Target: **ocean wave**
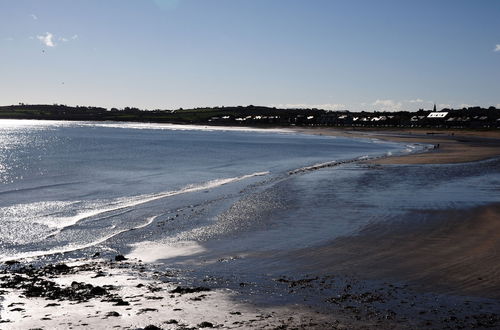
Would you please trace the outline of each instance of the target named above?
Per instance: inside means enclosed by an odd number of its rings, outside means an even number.
[[[192,184],[178,190],[145,195],[129,198],[116,202],[111,206],[84,212],[73,217],[65,219],[64,223],[59,227],[61,230],[72,226],[85,219],[98,216],[98,215],[133,207],[148,203],[157,200],[178,195],[210,189],[231,183],[258,176],[263,176],[269,174],[269,172],[258,172],[245,175],[239,177],[225,178],[212,180],[201,184]]]
[[[88,243],[79,245],[73,244],[68,245],[64,248],[58,248],[45,251],[37,251],[23,252],[12,255],[6,256],[0,256],[0,262],[5,262],[5,261],[22,259],[35,258],[39,257],[65,253],[77,251],[97,245],[103,243],[108,240],[118,235],[128,232],[146,227],[152,223],[158,216],[154,216],[149,218],[142,224],[134,227],[121,230],[107,235],[95,241]]]
[[[284,128],[277,128],[267,129],[247,127],[227,126],[213,126],[199,125],[177,124],[159,123],[121,122],[108,122],[104,123],[100,122],[92,122],[88,123],[84,122],[76,122],[81,126],[103,127],[110,128],[140,129],[168,130],[181,131],[229,131],[252,132],[275,133],[297,133],[293,130]]]
[[[39,223],[57,230],[52,230],[45,238],[53,237],[62,231],[71,227],[86,219],[93,218],[102,215],[102,219],[109,217],[108,213],[135,207],[150,202],[178,195],[210,189],[251,178],[268,175],[271,172],[257,172],[251,174],[243,175],[238,177],[224,178],[212,180],[199,184],[192,184],[178,190],[139,196],[118,201],[114,201],[112,205],[83,212],[71,217],[48,218],[46,217],[32,217],[25,221]],[[147,226],[152,223],[157,216],[149,218],[144,224],[130,228],[127,228],[107,235],[89,243],[78,245],[70,245],[63,248],[56,248],[45,251],[37,251],[23,252],[16,254],[9,253],[9,256],[0,256],[0,261],[27,258],[32,258],[79,250],[102,243],[113,237],[125,232],[142,228]],[[51,202],[46,205],[59,205],[65,202]],[[30,211],[41,205],[40,204],[29,206]]]

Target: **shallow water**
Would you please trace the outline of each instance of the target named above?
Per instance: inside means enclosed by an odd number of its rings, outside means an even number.
[[[213,273],[268,275],[299,274],[312,267],[307,260],[294,258],[294,251],[325,245],[340,237],[349,237],[363,233],[364,229],[371,225],[397,223],[399,228],[410,220],[408,227],[417,229],[427,224],[432,211],[443,210],[459,210],[500,201],[500,158],[481,162],[449,165],[413,166],[398,165],[390,166],[376,166],[356,164],[324,169],[302,175],[293,176],[265,187],[232,204],[228,210],[218,216],[217,221],[212,227],[216,228],[225,223],[238,223],[241,227],[205,241],[194,233],[190,236],[185,235],[185,239],[200,243],[194,255],[180,256],[166,260],[166,264],[175,264]],[[328,264],[326,255],[322,261]],[[264,205],[256,209],[253,205]],[[453,225],[452,220],[445,225]]]
[[[281,187],[279,182],[287,182],[290,171],[321,163],[406,152],[416,147],[365,139],[361,140],[303,135],[284,130],[269,130],[183,126],[152,124],[0,120],[0,259],[37,256],[98,246],[102,248],[149,239],[173,242],[188,240],[206,241],[243,230],[259,228],[259,220],[265,227],[270,223],[264,217],[295,204],[285,200],[270,187]],[[159,230],[158,224],[169,222]]]
[[[379,235],[373,240],[391,238],[393,227],[418,231],[434,218],[427,216],[438,210],[459,210],[500,201],[500,159],[464,164],[442,165],[370,165],[359,162],[349,162],[336,166],[313,169],[314,165],[419,150],[419,146],[388,143],[369,139],[363,140],[302,135],[283,130],[262,130],[141,124],[23,121],[0,120],[0,260],[41,256],[41,262],[67,261],[71,257],[91,256],[98,251],[105,259],[119,253],[148,262],[161,262],[151,267],[155,271],[155,279],[220,288],[231,288],[240,299],[264,305],[317,304],[333,315],[352,305],[366,307],[349,300],[335,308],[327,299],[349,293],[385,292],[385,300],[368,306],[369,313],[378,308],[379,312],[396,311],[402,323],[436,320],[437,328],[448,324],[448,315],[484,315],[498,311],[498,302],[480,298],[423,293],[386,283],[386,278],[370,281],[354,279],[336,271],[329,251],[318,253],[337,238],[352,240],[355,235],[366,235],[370,228],[387,228],[389,235]],[[289,279],[311,279],[314,285],[292,286]],[[440,312],[432,316],[414,313],[431,310]],[[453,219],[449,219],[446,226],[454,226]]]
[[[259,261],[268,272],[268,262],[278,271],[284,267],[271,257],[287,251],[321,245],[338,237],[356,234],[369,224],[401,220],[415,210],[471,207],[500,200],[500,162],[496,160],[467,164],[423,166],[375,166],[352,163],[310,171],[296,171],[321,163],[409,152],[419,147],[364,139],[353,139],[303,135],[284,130],[266,130],[139,124],[2,120],[0,124],[0,259],[41,256],[71,251],[86,255],[96,252],[131,253],[138,257],[147,254],[148,260],[168,259],[169,264],[201,264],[205,267],[219,266],[221,260],[230,260],[229,271],[252,269]]]

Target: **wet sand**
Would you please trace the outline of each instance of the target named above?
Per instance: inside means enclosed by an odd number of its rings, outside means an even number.
[[[496,303],[500,303],[500,203],[466,209],[449,209],[429,211],[413,210],[397,223],[369,225],[359,235],[337,239],[330,243],[318,248],[305,249],[292,256],[302,263],[305,271],[322,270],[326,273],[345,274],[360,279],[371,279],[406,283],[422,292],[442,293],[450,295],[490,298]],[[480,161],[500,156],[500,131],[481,132],[477,131],[411,130],[363,130],[359,131],[348,130],[315,129],[305,130],[300,129],[303,133],[378,139],[407,143],[422,143],[440,146],[427,152],[397,157],[390,157],[369,161],[367,163],[383,165],[409,165],[445,164]]]
[[[500,299],[500,203],[463,210],[415,211],[415,213],[423,213],[425,221],[412,219],[411,215],[397,223],[372,225],[364,229],[359,235],[338,239],[322,247],[303,250],[295,254],[295,258],[301,259],[306,271],[322,269],[325,273],[348,274],[358,278],[402,281],[426,291]]]
[[[302,133],[334,136],[338,136],[362,138],[374,138],[396,142],[409,143],[420,143],[434,145],[439,147],[428,152],[402,156],[400,157],[391,157],[375,160],[370,162],[376,164],[439,164],[469,162],[500,156],[500,131],[462,131],[423,129],[414,130],[408,129],[404,130],[348,129],[338,129],[318,128],[302,129],[295,130]]]
[[[325,267],[333,271],[346,271],[359,273],[374,278],[392,277],[401,280],[412,281],[427,289],[442,289],[448,292],[496,298],[500,299],[500,204],[494,204],[466,210],[442,210],[425,214],[429,220],[424,223],[412,222],[411,215],[397,224],[371,226],[367,228],[358,236],[335,240],[332,244],[314,251],[314,259],[322,255],[329,258],[328,265],[314,265],[318,269]],[[397,142],[420,143],[439,145],[437,149],[426,152],[397,157],[390,157],[369,161],[374,164],[388,165],[395,164],[440,164],[478,161],[500,156],[500,131],[461,131],[420,129],[416,130],[354,130],[313,129],[299,131],[325,135],[375,138]]]

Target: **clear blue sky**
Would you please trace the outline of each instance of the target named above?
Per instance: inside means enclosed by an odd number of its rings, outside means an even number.
[[[337,0],[0,0],[0,104],[35,103],[59,103],[71,105],[134,106],[147,109],[249,104],[359,110],[416,110],[421,107],[431,108],[434,101],[440,106],[460,107],[464,105],[500,106],[500,1],[496,0]]]

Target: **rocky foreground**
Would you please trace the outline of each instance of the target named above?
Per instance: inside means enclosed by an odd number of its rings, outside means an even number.
[[[201,286],[183,286],[178,283],[175,272],[156,272],[148,270],[143,264],[117,256],[114,261],[95,260],[77,261],[70,263],[51,264],[41,267],[28,266],[17,263],[9,263],[0,276],[0,284],[2,299],[0,325],[0,329],[69,329],[74,328],[167,329],[232,328],[273,328],[284,329],[291,325],[302,328],[328,328],[334,325],[326,315],[315,315],[310,311],[303,311],[286,307],[270,309],[257,307],[233,301],[235,293],[229,290],[213,289]]]
[[[386,283],[374,285],[352,279],[330,276],[311,276],[300,278],[281,277],[269,279],[270,283],[235,282],[229,279],[207,277],[200,281],[203,285],[186,285],[176,271],[156,270],[150,265],[116,256],[114,260],[90,259],[35,267],[31,265],[14,262],[7,263],[0,275],[1,300],[0,329],[61,329],[84,328],[156,329],[245,328],[268,329],[368,329],[372,328],[397,329],[430,328],[443,329],[500,328],[500,313],[494,312],[499,302],[483,300],[479,302],[432,294],[417,294],[405,286]],[[274,303],[251,304],[247,298],[253,294],[259,296],[260,301],[266,301],[266,294]],[[284,297],[283,301],[293,302],[285,305],[279,303],[279,297]]]

